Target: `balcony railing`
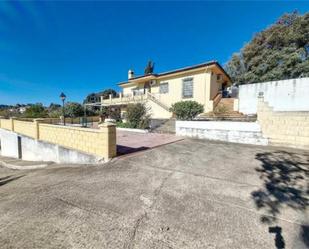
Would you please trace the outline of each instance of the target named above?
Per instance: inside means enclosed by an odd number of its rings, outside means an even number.
[[[119,97],[114,98],[110,95],[109,99],[102,99],[101,101],[103,105],[114,105],[125,104],[137,102],[142,102],[147,100],[147,94],[141,93],[136,93],[124,94],[120,93],[119,96]]]
[[[119,93],[119,97],[113,98],[111,94],[109,98],[110,99],[102,99],[101,102],[102,105],[125,105],[130,103],[134,103],[143,102],[147,100],[151,100],[152,101],[159,105],[166,110],[169,111],[169,106],[165,103],[168,103],[161,98],[164,97],[160,94],[153,94],[149,92],[144,93],[136,92],[134,93],[125,94]]]

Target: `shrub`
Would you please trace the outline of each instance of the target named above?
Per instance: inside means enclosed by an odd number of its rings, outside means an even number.
[[[82,105],[78,103],[74,102],[67,102],[65,105],[65,115],[66,117],[70,117],[74,118],[75,117],[79,117],[84,115],[84,109]]]
[[[129,104],[127,107],[127,114],[126,112],[127,121],[132,128],[137,128],[144,129],[149,127],[150,117],[147,113],[147,109],[145,105],[140,103],[136,103],[138,104]]]
[[[170,109],[176,116],[177,119],[182,120],[190,120],[194,119],[197,115],[203,112],[204,110],[203,106],[195,101],[182,101],[174,103]]]
[[[37,104],[31,105],[30,107],[26,108],[26,110],[23,116],[27,118],[42,118],[47,116],[47,111],[41,103],[39,103]]]
[[[103,106],[99,112],[99,114],[101,117],[108,118],[115,120],[117,122],[121,121],[121,109],[119,107]]]
[[[126,123],[119,121],[120,122],[116,122],[116,126],[122,128],[133,128],[131,124],[127,122]]]

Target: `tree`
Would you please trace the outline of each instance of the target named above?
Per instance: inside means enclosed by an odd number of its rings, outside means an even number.
[[[149,60],[146,67],[145,68],[144,73],[145,75],[152,74],[154,70],[154,63],[150,60]]]
[[[55,110],[59,110],[61,107],[61,105],[59,104],[51,103],[49,106],[49,110],[54,111]]]
[[[113,89],[107,89],[103,91],[98,93],[92,93],[88,94],[84,101],[84,103],[93,103],[100,102],[100,98],[102,95],[104,99],[108,99],[110,94],[111,95],[113,96],[111,97],[115,97],[117,96],[117,92]]]
[[[239,53],[233,54],[230,60],[225,66],[226,71],[228,72],[234,82],[240,84],[276,80],[281,80],[285,79],[309,76],[309,12],[302,16],[295,12],[288,14],[284,14],[277,22],[266,29],[256,34],[251,41],[244,46]]]
[[[84,114],[84,109],[82,105],[76,102],[67,102],[65,105],[65,116],[72,117],[72,118],[77,117],[83,116]]]
[[[108,99],[111,94],[113,98],[114,97],[118,96],[117,95],[117,92],[113,89],[107,89],[97,94],[100,96],[103,96],[103,99]]]
[[[24,117],[29,118],[43,118],[47,116],[47,111],[41,103],[37,103],[37,104],[32,105],[26,108],[25,113],[23,115]]]
[[[95,93],[90,93],[92,94],[88,94],[84,101],[84,103],[95,103],[99,101],[99,96]]]

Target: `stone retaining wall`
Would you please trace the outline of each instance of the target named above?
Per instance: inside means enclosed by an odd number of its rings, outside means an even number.
[[[283,112],[274,111],[272,107],[270,107],[268,103],[264,101],[264,97],[260,97],[258,101],[258,113],[257,117],[262,129],[264,135],[269,138],[270,144],[275,145],[292,147],[304,149],[309,149],[309,112]]]

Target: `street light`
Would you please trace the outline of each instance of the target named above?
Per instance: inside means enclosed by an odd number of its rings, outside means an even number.
[[[61,99],[63,104],[62,108],[63,118],[63,123],[65,127],[65,115],[64,104],[66,97],[66,95],[62,92],[60,95],[60,99]]]

